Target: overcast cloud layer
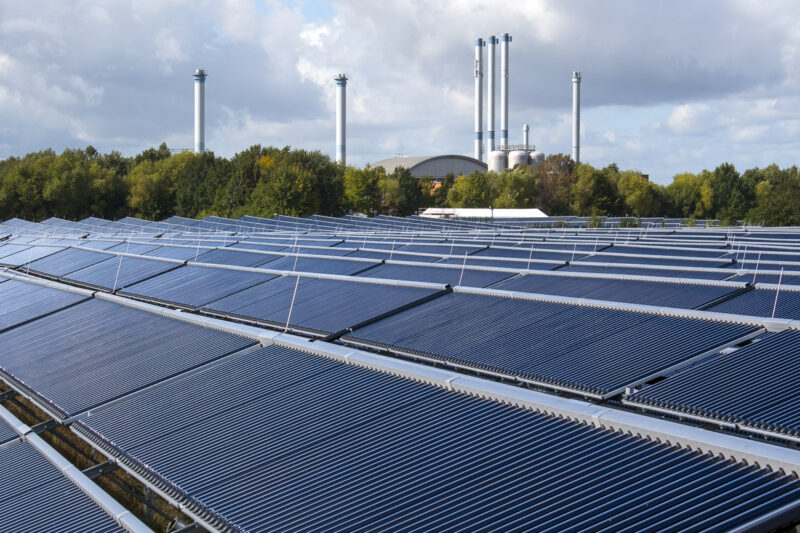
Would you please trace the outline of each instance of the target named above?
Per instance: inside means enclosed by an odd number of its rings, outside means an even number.
[[[120,1],[56,0],[0,2],[0,159],[50,147],[57,151],[91,144],[103,152],[116,149],[129,156],[165,140],[173,149],[193,146],[193,69],[204,68],[209,74],[206,87],[206,146],[225,157],[256,143],[319,150],[334,155],[334,74],[348,73],[348,164],[364,165],[393,155],[473,154],[473,44],[476,38],[510,32],[510,141],[521,142],[522,123],[531,124],[531,141],[547,154],[571,152],[571,71],[582,70],[582,160],[599,167],[615,161],[622,168],[637,168],[664,184],[678,171],[698,171],[730,160],[741,170],[775,162],[783,167],[796,164],[800,151],[800,2],[773,1],[499,0],[338,0],[297,2],[262,0],[150,0]]]

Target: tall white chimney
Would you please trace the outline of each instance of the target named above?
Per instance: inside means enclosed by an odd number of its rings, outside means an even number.
[[[508,33],[504,33],[501,38],[501,93],[500,142],[501,146],[508,146],[508,102],[509,96],[508,89],[509,67],[509,44],[512,39]]]
[[[573,90],[573,116],[572,139],[572,158],[577,164],[580,163],[580,94],[581,72],[575,71],[572,76]]]
[[[523,127],[523,150],[527,150],[529,145],[529,131],[530,129],[528,124],[524,124]]]
[[[474,159],[483,160],[483,128],[482,123],[483,119],[482,108],[482,99],[483,95],[482,91],[483,65],[483,53],[482,49],[486,43],[480,38],[475,41],[475,64],[474,73],[475,81],[474,85],[475,97],[474,121],[475,131]]]
[[[495,109],[496,105],[495,101],[496,89],[496,69],[495,54],[496,46],[499,42],[495,35],[488,37],[488,52],[487,56],[488,60],[487,105],[487,152],[495,151]]]
[[[336,115],[336,163],[346,164],[346,87],[348,78],[345,74],[341,73],[334,78],[336,82],[337,88]]]
[[[194,73],[194,93],[195,99],[194,103],[195,107],[194,112],[194,153],[203,153],[205,150],[205,135],[204,131],[205,119],[205,108],[204,104],[205,94],[205,80],[207,76],[203,69],[196,69]]]

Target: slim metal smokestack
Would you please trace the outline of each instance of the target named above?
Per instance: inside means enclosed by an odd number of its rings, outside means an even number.
[[[573,72],[572,80],[573,84],[573,116],[572,139],[572,158],[577,164],[580,163],[580,93],[581,73],[576,71],[577,72]]]
[[[487,108],[487,152],[495,151],[495,110],[496,76],[495,51],[498,40],[493,34],[488,40],[488,74],[487,91],[488,95]]]
[[[509,67],[509,44],[513,38],[506,32],[501,38],[501,93],[500,142],[501,146],[508,146],[508,102],[509,96],[508,89]]]
[[[523,142],[524,148],[522,149],[526,150],[529,144],[529,131],[530,129],[528,124],[524,124],[523,127]]]
[[[483,56],[482,49],[486,43],[480,38],[475,41],[475,66],[474,70],[475,84],[475,111],[474,122],[476,135],[474,149],[474,159],[483,160],[483,134],[482,123],[483,119],[482,106]]]
[[[203,69],[196,69],[193,76],[194,80],[195,109],[194,110],[194,153],[201,153],[205,151],[205,135],[204,131],[205,119],[205,108],[204,104],[205,96],[205,80],[207,76]]]
[[[348,78],[345,74],[341,73],[334,78],[337,85],[336,120],[336,163],[346,164],[346,87]]]

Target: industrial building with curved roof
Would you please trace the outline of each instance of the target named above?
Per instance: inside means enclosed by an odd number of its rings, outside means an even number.
[[[461,175],[469,175],[476,171],[484,173],[487,169],[487,164],[471,157],[460,155],[435,155],[437,156],[397,157],[389,158],[376,162],[372,167],[383,167],[387,173],[392,173],[396,168],[401,167],[408,169],[412,175],[418,178],[428,176],[438,180],[444,179],[448,174]]]

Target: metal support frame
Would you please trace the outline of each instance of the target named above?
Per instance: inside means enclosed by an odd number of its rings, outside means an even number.
[[[90,479],[94,479],[101,476],[105,475],[118,469],[119,467],[117,464],[110,461],[106,461],[82,470],[83,474],[87,476]]]
[[[11,389],[0,393],[0,403],[11,399],[18,395],[18,391]]]
[[[54,419],[44,421],[35,425],[30,426],[30,430],[38,435],[45,432],[55,428],[62,424]]]

